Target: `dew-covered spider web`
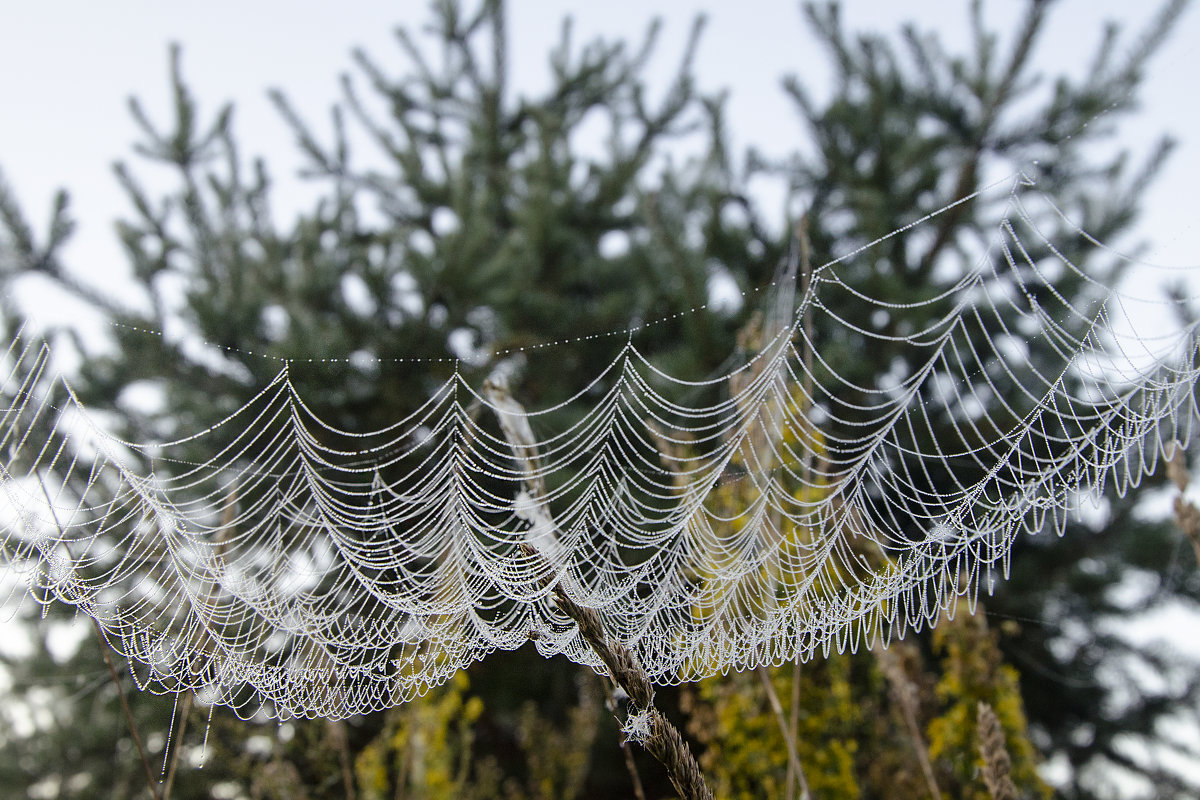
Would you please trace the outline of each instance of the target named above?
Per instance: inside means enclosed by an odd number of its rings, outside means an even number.
[[[849,267],[881,258],[881,241],[805,273],[793,258],[775,286],[771,308],[742,337],[749,354],[726,374],[685,380],[665,373],[638,350],[638,331],[573,399],[552,409],[525,409],[501,370],[480,386],[454,374],[412,415],[376,432],[341,431],[319,419],[290,381],[293,363],[225,421],[173,442],[121,442],[52,372],[48,347],[31,337],[16,337],[3,360],[0,558],[38,602],[63,601],[91,616],[158,691],[195,690],[202,700],[275,715],[343,717],[404,702],[495,650],[528,646],[598,668],[599,660],[552,598],[552,586],[599,613],[608,635],[631,650],[654,681],[666,685],[736,668],[874,644],[931,623],[950,606],[1003,578],[1016,536],[1061,531],[1068,516],[1102,492],[1134,487],[1170,448],[1187,443],[1196,413],[1197,331],[1183,302],[1138,281],[1140,298],[1096,284],[1042,229],[1085,238],[1024,176],[1014,182],[993,235],[950,284],[904,301],[870,295],[844,278]],[[891,371],[865,379],[857,373],[855,347],[905,354]],[[926,235],[929,217],[884,239]],[[889,322],[902,314],[928,322],[912,330]],[[1073,281],[1070,297],[1055,287]]]

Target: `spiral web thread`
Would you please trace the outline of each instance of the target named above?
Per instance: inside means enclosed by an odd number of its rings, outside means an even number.
[[[575,624],[554,605],[549,587],[557,583],[575,603],[597,610],[609,636],[630,648],[655,683],[688,681],[720,671],[879,643],[926,624],[1006,571],[1012,541],[1021,532],[1061,532],[1069,514],[1104,490],[1134,487],[1173,442],[1186,444],[1196,412],[1197,331],[1185,324],[1158,338],[1138,334],[1126,311],[1128,298],[1096,288],[1090,306],[1074,305],[1052,288],[1054,275],[1083,275],[1042,236],[1027,203],[1058,210],[1023,178],[1015,183],[996,235],[974,270],[936,297],[901,305],[866,296],[841,279],[850,261],[875,257],[870,246],[815,271],[794,299],[782,290],[777,312],[757,329],[758,353],[728,375],[688,382],[662,373],[630,342],[573,400],[557,408],[526,413],[498,377],[477,388],[455,374],[415,413],[378,432],[350,433],[321,422],[291,386],[287,367],[252,401],[212,428],[173,443],[141,444],[114,439],[49,368],[47,347],[18,336],[3,359],[1,559],[37,601],[70,603],[99,622],[113,646],[142,666],[138,674],[159,691],[195,690],[200,700],[273,715],[344,717],[410,700],[491,651],[525,645],[599,668]],[[813,330],[907,351],[919,368],[860,387],[806,338]],[[869,320],[904,309],[924,311],[935,321],[922,330],[885,336]],[[1034,366],[1033,346],[1058,354],[1053,370]],[[575,421],[547,434],[548,417],[566,409]],[[865,312],[848,320],[834,313],[852,296]],[[199,444],[213,454],[200,464],[184,460]],[[722,397],[701,407],[686,399]],[[921,224],[893,235],[920,235]]]

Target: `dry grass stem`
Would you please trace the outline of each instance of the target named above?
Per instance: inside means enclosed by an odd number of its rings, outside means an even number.
[[[800,786],[800,800],[807,800],[811,797],[805,774],[798,756],[797,742],[771,679],[769,669],[761,665],[756,671],[759,675],[766,691],[770,706],[784,738],[788,752],[789,764],[789,791],[790,793],[793,775]]]
[[[182,708],[174,735],[174,746],[169,741],[167,746],[171,748],[170,761],[165,780],[162,800],[170,800],[173,787],[182,750],[182,744],[186,730],[188,720],[193,704],[193,693],[189,690],[184,693]]]
[[[802,322],[804,338],[803,353],[805,371],[803,389],[807,405],[804,411],[808,414],[814,401],[813,392],[814,327],[811,303],[806,303]],[[804,213],[795,227],[794,234],[799,248],[801,283],[801,297],[806,300],[812,285],[811,243],[808,234],[808,214]],[[794,664],[790,703],[790,731],[792,743],[798,741],[800,706],[801,661],[798,657]],[[796,758],[794,766],[789,760],[787,787],[787,799],[793,800],[797,783],[802,788],[803,797],[808,798],[809,792],[806,781]],[[806,450],[802,460],[802,474],[804,487],[813,487],[813,455]]]
[[[95,618],[91,618],[100,646],[102,654],[109,671],[113,683],[117,690],[120,703],[128,724],[131,736],[138,751],[152,797],[156,800],[160,800],[159,794],[157,790],[157,782],[150,766],[149,761],[118,673],[109,654],[109,647],[99,623]]]
[[[918,719],[918,706],[917,688],[908,677],[896,648],[900,645],[895,645],[891,648],[876,648],[874,652],[881,669],[889,683],[893,698],[900,710],[919,762],[931,796],[935,800],[941,800],[941,795],[928,753],[928,749],[920,730]]]
[[[654,691],[649,678],[631,651],[622,644],[608,638],[597,610],[580,605],[570,598],[553,576],[553,569],[545,569],[544,586],[550,589],[557,607],[577,624],[580,634],[604,664],[611,679],[628,695],[630,707],[624,729],[625,738],[638,742],[666,767],[671,782],[684,800],[712,800],[713,796],[705,783],[698,764],[679,732],[653,705]],[[560,537],[558,526],[545,501],[545,485],[540,473],[539,454],[523,408],[510,394],[504,380],[490,378],[485,383],[485,392],[494,408],[514,458],[525,473],[525,490],[536,503],[536,522],[544,524],[536,546],[532,541],[521,542],[521,549],[528,556],[548,562],[546,551],[553,552]]]
[[[327,734],[329,743],[338,755],[342,774],[345,797],[349,800],[355,800],[355,788],[356,784],[353,769],[353,759],[350,749],[345,723],[339,719],[329,719],[327,723]]]
[[[629,772],[634,792],[635,800],[646,800],[639,772],[630,747],[626,738],[622,735],[620,745],[623,755],[627,771]],[[616,698],[608,681],[600,678],[600,682],[605,693],[608,710],[615,713],[618,707]]]
[[[1018,794],[1015,786],[1010,777],[1011,767],[1011,759],[1006,747],[1004,732],[999,720],[990,705],[981,701],[977,707],[977,731],[980,753],[984,763],[982,774],[984,781],[993,800],[1017,800]]]
[[[684,800],[712,800],[713,796],[704,780],[698,764],[679,732],[653,705],[653,686],[632,652],[606,635],[599,615],[595,610],[575,603],[557,583],[553,588],[554,599],[559,609],[576,622],[581,635],[605,665],[611,678],[629,696],[630,710],[625,729],[627,736],[639,743],[664,766],[673,785]],[[531,546],[526,545],[527,551],[535,552]]]
[[[790,708],[790,732],[793,741],[798,742],[798,738],[801,695],[800,694],[801,672],[801,661],[797,658],[793,665],[793,674],[791,687]],[[796,787],[800,776],[789,760],[789,766],[787,780],[787,800],[794,800]]]

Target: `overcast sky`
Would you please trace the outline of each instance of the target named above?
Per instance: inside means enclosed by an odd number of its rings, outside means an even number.
[[[148,0],[6,3],[0,17],[0,166],[41,233],[55,188],[68,187],[80,226],[67,260],[78,271],[103,278],[124,270],[110,223],[127,208],[109,170],[113,159],[127,156],[136,133],[126,109],[126,97],[136,93],[156,119],[167,119],[167,46],[172,40],[184,43],[184,74],[203,108],[210,112],[226,99],[236,102],[236,129],[245,155],[266,155],[286,210],[287,182],[298,164],[290,136],[264,95],[269,87],[281,87],[302,111],[321,126],[338,92],[337,77],[350,68],[349,50],[360,44],[384,63],[398,68],[402,63],[390,31],[401,21],[417,28],[428,17],[426,0],[365,0],[344,4],[299,0],[288,4],[226,0],[181,4]],[[692,17],[702,9],[711,17],[696,68],[703,88],[730,90],[729,122],[739,149],[751,143],[776,154],[792,150],[805,134],[779,88],[780,75],[797,73],[819,94],[827,84],[829,71],[803,24],[798,3],[782,0],[741,0],[723,3],[664,0],[610,0],[606,2],[510,0],[511,65],[515,85],[535,89],[545,80],[545,55],[557,38],[563,14],[576,17],[576,42],[601,34],[636,39],[654,14],[667,21],[657,65],[665,77],[677,62]],[[1192,186],[1200,169],[1199,116],[1194,98],[1200,14],[1193,8],[1148,74],[1144,115],[1125,128],[1120,144],[1145,152],[1158,132],[1171,132],[1182,145],[1149,200],[1139,233],[1156,246],[1147,259],[1177,265],[1199,264]],[[1127,24],[1125,47],[1160,5],[1119,0],[1061,0],[1036,57],[1048,69],[1083,73],[1108,18]],[[846,5],[847,26],[894,30],[907,18],[940,30],[951,47],[966,38],[966,1],[930,0],[904,3],[850,0]],[[1000,22],[1022,4],[1009,0],[992,0],[988,15]]]

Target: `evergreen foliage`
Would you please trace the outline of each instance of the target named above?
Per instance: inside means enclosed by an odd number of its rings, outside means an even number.
[[[739,169],[727,143],[722,99],[698,90],[691,75],[703,24],[699,20],[667,92],[654,98],[642,80],[655,49],[657,23],[635,49],[616,41],[575,45],[569,23],[549,60],[551,86],[537,97],[509,85],[504,7],[499,0],[471,4],[433,3],[434,58],[403,28],[396,35],[410,70],[397,77],[361,51],[325,134],[300,117],[282,94],[271,95],[295,135],[321,199],[294,222],[276,218],[267,166],[239,153],[229,106],[207,118],[186,87],[179,49],[171,50],[172,118],[160,123],[132,100],[141,166],[120,162],[114,169],[132,208],[117,230],[136,279],[131,296],[115,296],[61,262],[60,250],[73,228],[63,193],[41,238],[0,180],[0,281],[7,285],[37,274],[82,299],[113,324],[113,348],[75,341],[86,358],[72,382],[86,405],[106,413],[128,439],[171,437],[206,428],[246,402],[290,360],[292,381],[317,414],[345,430],[377,429],[415,409],[456,368],[477,384],[498,367],[510,372],[514,395],[529,408],[551,407],[587,385],[624,342],[606,333],[669,317],[638,336],[639,349],[671,373],[702,378],[747,342],[751,306],[734,311],[708,307],[713,279],[731,277],[742,290],[766,285],[797,221],[766,219],[746,190],[753,177],[782,179],[803,208],[817,263],[847,253],[961,198],[969,198],[924,224],[924,236],[892,238],[879,258],[846,261],[842,274],[859,292],[896,301],[936,296],[979,258],[1000,210],[976,192],[998,176],[1037,160],[1037,183],[1099,241],[1112,241],[1133,224],[1141,194],[1171,151],[1166,139],[1134,168],[1126,154],[1098,160],[1092,145],[1113,135],[1118,119],[1134,110],[1143,69],[1186,5],[1174,0],[1127,52],[1111,27],[1084,79],[1038,80],[1035,53],[1052,2],[1030,0],[1010,37],[986,30],[980,2],[971,6],[974,36],[961,53],[912,26],[896,38],[844,31],[836,5],[807,6],[808,21],[835,68],[833,97],[822,103],[794,77],[783,84],[815,146],[776,164],[753,153]],[[1046,796],[1035,770],[1040,753],[1070,765],[1062,797],[1104,797],[1100,766],[1117,763],[1153,781],[1163,797],[1187,797],[1200,786],[1134,757],[1121,743],[1129,737],[1176,750],[1159,727],[1177,710],[1200,701],[1200,668],[1112,633],[1106,622],[1200,599],[1200,579],[1176,530],[1138,516],[1134,495],[1111,499],[1101,520],[1072,524],[1063,540],[1022,537],[1013,556],[1013,576],[987,604],[997,631],[965,614],[886,657],[834,654],[806,665],[714,678],[676,693],[718,796],[783,796],[797,784],[770,695],[784,699],[806,779],[815,797],[925,797],[931,780],[949,797],[986,797],[976,720],[979,702],[989,705],[1005,739],[1012,783],[1026,796]],[[546,663],[528,649],[496,656],[402,708],[345,723],[237,721],[217,711],[203,773],[182,768],[172,797],[202,796],[204,784],[226,783],[238,797],[599,797],[630,793],[630,775],[596,688],[561,660]],[[96,648],[88,643],[60,664],[40,640],[34,658],[4,663],[16,691],[35,699],[40,684],[53,721],[31,735],[0,733],[0,779],[18,792],[56,777],[60,797],[87,796],[100,785],[138,797],[136,758]],[[912,371],[908,353],[817,330],[818,350],[862,385]],[[1043,230],[1097,281],[1063,280],[1058,290],[1077,299],[1119,279],[1122,265],[1051,218]],[[135,721],[161,759],[171,700],[134,692]],[[147,163],[167,167],[177,186],[159,197],[138,177]],[[635,753],[633,763],[651,798],[670,791],[653,765]],[[899,310],[871,324],[898,333],[920,329],[925,321]],[[198,752],[205,711],[193,707],[183,741],[189,759]],[[135,390],[149,386],[162,395],[156,409],[135,404]],[[599,153],[584,137],[598,122],[610,133]],[[830,297],[832,312],[854,318],[852,297]],[[15,329],[23,314],[6,300],[5,324]],[[1137,678],[1147,666],[1168,678],[1152,685]],[[539,358],[539,345],[570,342]],[[1127,586],[1151,586],[1131,601]]]

